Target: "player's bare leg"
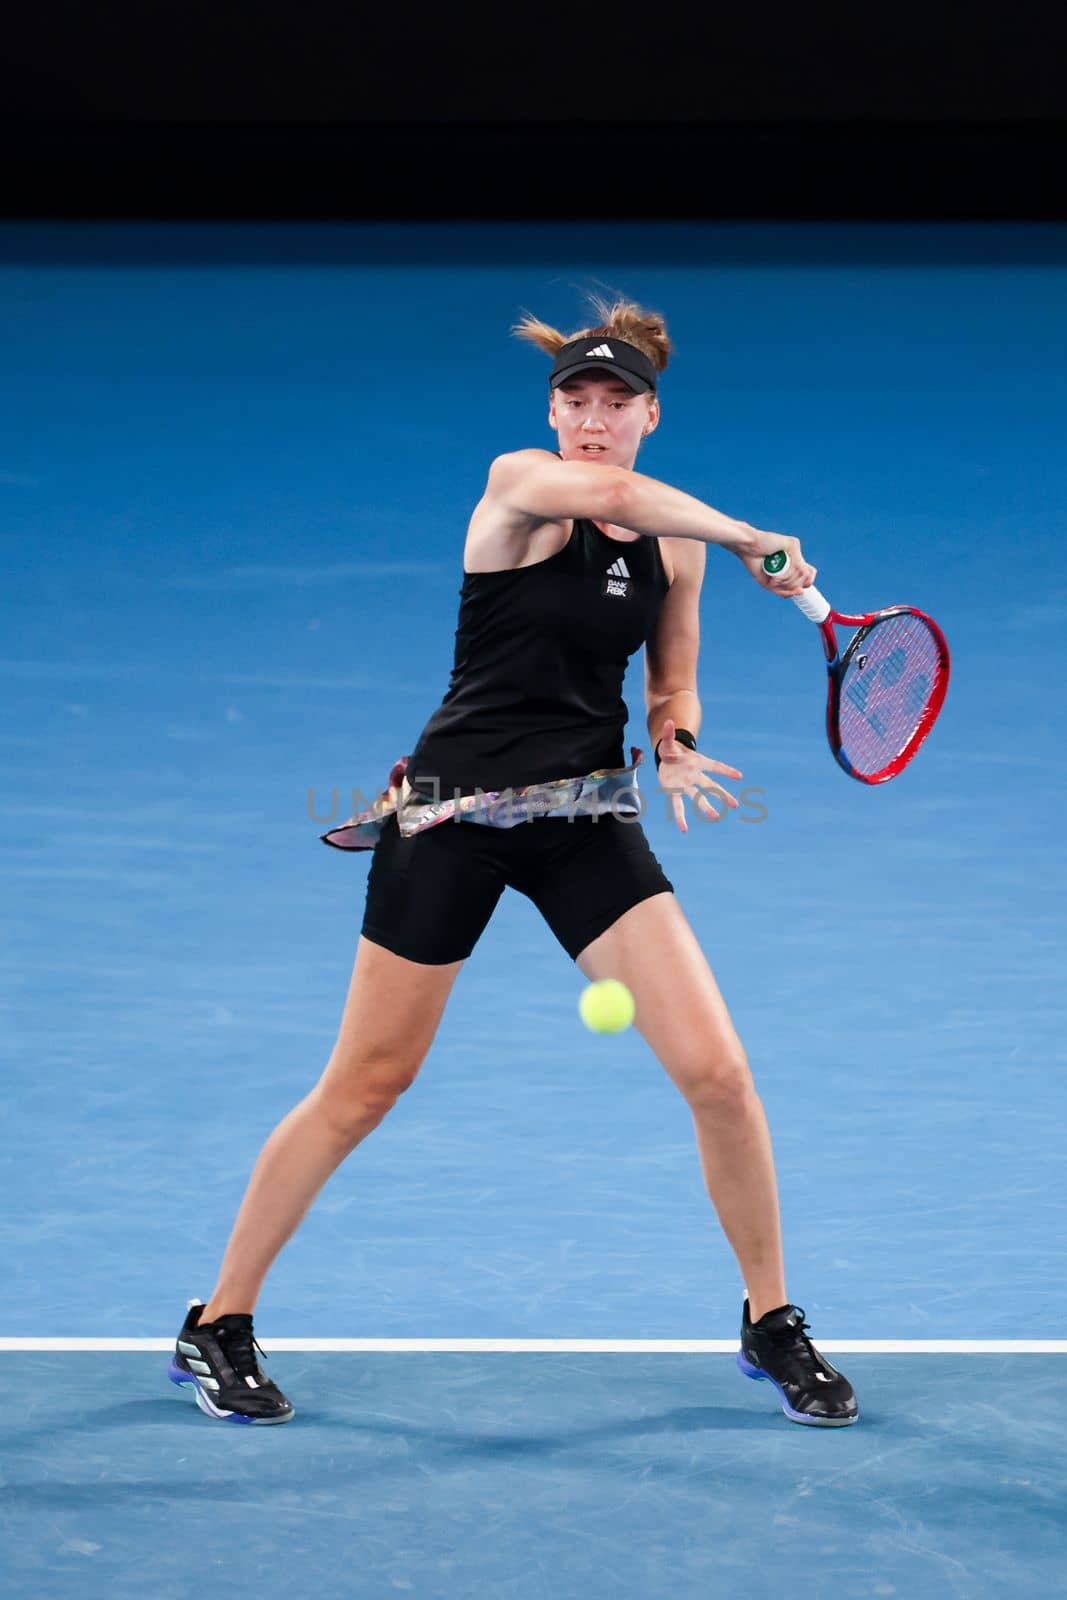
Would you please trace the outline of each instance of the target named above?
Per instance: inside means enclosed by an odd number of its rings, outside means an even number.
[[[787,1302],[778,1199],[770,1132],[746,1057],[710,967],[673,893],[661,893],[636,904],[580,953],[577,964],[590,981],[613,976],[629,986],[636,1004],[635,1025],[649,1044],[690,1106],[706,1186],[726,1235],[738,1260],[754,1320]]]
[[[451,988],[463,962],[428,966],[406,960],[361,936],[338,1038],[318,1084],[286,1116],[266,1141],[253,1171],[223,1258],[216,1286],[201,1316],[202,1323],[234,1311],[251,1313],[270,1266],[334,1170],[379,1123],[414,1079],[431,1044]]]

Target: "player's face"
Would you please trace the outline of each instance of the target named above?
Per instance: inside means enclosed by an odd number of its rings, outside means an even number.
[[[628,468],[633,466],[642,438],[652,431],[658,421],[658,401],[648,393],[637,394],[610,373],[591,372],[580,374],[552,391],[548,421],[558,434],[559,450],[563,459],[599,462]]]

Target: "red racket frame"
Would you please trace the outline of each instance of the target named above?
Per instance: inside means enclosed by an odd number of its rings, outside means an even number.
[[[831,608],[829,616],[818,624],[827,661],[828,683],[826,722],[828,739],[835,760],[850,777],[869,785],[883,783],[898,775],[916,754],[928,735],[944,703],[950,676],[950,657],[946,639],[940,627],[931,617],[914,607],[900,605],[861,615],[842,614]],[[894,615],[911,615],[919,618],[930,628],[938,653],[940,671],[936,688],[923,713],[916,731],[901,752],[887,767],[872,775],[858,773],[851,767],[840,748],[839,709],[841,684],[850,659],[876,623]],[[841,655],[834,630],[835,624],[857,628]]]

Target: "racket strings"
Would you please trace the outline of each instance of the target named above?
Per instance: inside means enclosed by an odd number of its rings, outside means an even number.
[[[938,642],[924,618],[902,612],[874,623],[852,652],[841,683],[838,715],[840,750],[857,775],[874,776],[893,763],[928,722],[930,709],[940,685],[943,666]]]

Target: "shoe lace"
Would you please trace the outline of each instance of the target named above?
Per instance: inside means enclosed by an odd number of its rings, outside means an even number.
[[[251,1326],[226,1329],[225,1346],[228,1359],[233,1370],[238,1377],[257,1376],[256,1351],[266,1361],[266,1356],[255,1337]]]
[[[798,1315],[796,1321],[779,1328],[765,1330],[765,1335],[775,1344],[785,1349],[796,1346],[811,1348],[811,1342],[806,1336],[810,1331],[810,1325],[806,1322],[804,1308],[796,1307]]]
[[[796,1306],[797,1320],[791,1324],[776,1329],[766,1330],[765,1335],[775,1347],[781,1351],[787,1365],[785,1370],[798,1377],[804,1377],[810,1370],[811,1366],[828,1375],[837,1376],[836,1372],[826,1361],[807,1336],[810,1331],[810,1326],[805,1319],[805,1310]]]

